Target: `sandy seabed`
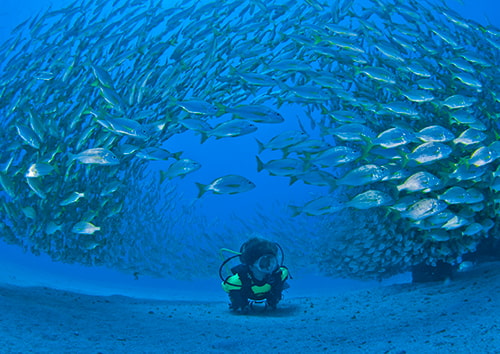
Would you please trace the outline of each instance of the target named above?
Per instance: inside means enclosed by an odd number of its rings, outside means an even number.
[[[0,352],[7,353],[261,353],[310,353],[323,352],[346,353],[500,353],[500,263],[487,263],[466,273],[459,273],[453,281],[422,284],[401,284],[315,297],[294,297],[291,290],[275,312],[263,312],[261,308],[248,315],[240,315],[229,313],[226,302],[207,302],[148,300],[119,296],[93,296],[41,287],[22,287],[4,284],[0,288]]]

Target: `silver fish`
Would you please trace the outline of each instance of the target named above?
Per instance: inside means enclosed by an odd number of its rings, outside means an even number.
[[[255,188],[255,184],[253,182],[242,176],[236,175],[227,175],[218,178],[213,181],[209,184],[196,183],[199,191],[198,198],[204,195],[207,191],[211,191],[216,194],[235,194],[249,191]]]
[[[110,165],[114,165],[119,164],[119,160],[117,156],[110,151],[106,149],[102,148],[92,148],[84,151],[75,155],[70,155],[70,159],[74,160],[78,160],[80,162],[84,164],[91,164]]]

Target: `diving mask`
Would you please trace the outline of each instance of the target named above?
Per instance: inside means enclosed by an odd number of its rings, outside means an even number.
[[[278,261],[275,255],[271,254],[266,254],[257,259],[258,260],[253,263],[253,267],[257,270],[263,273],[267,273],[269,274],[274,272],[278,267]]]

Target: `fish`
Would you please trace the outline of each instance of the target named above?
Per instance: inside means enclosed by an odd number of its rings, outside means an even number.
[[[198,198],[201,198],[206,192],[210,191],[216,194],[234,194],[246,192],[250,191],[256,187],[254,183],[246,178],[242,176],[236,175],[225,175],[217,178],[208,184],[196,183],[198,190]]]
[[[225,111],[232,114],[237,118],[249,120],[258,123],[270,123],[272,124],[281,123],[285,121],[284,117],[277,111],[270,108],[266,106],[260,105],[240,105],[230,108],[226,108]]]
[[[180,124],[186,128],[192,130],[200,132],[207,131],[211,130],[212,128],[209,123],[203,120],[191,118],[184,118],[180,120],[179,121],[179,125]]]
[[[402,97],[403,96],[411,102],[422,103],[433,101],[435,98],[435,96],[431,94],[428,90],[418,90],[414,89],[416,90],[410,90],[401,92]]]
[[[439,125],[431,125],[420,130],[416,135],[417,138],[424,142],[440,142],[442,143],[451,141],[455,139],[455,137],[453,133],[449,131],[450,130]]]
[[[463,226],[471,224],[470,223],[470,221],[466,218],[462,217],[459,215],[455,215],[443,225],[442,226],[443,229],[448,230],[452,230],[457,229]]]
[[[112,108],[117,110],[118,112],[123,113],[126,111],[126,104],[125,102],[116,91],[115,89],[108,87],[104,86],[100,86],[100,93],[101,95],[104,99]]]
[[[64,206],[69,205],[75,203],[81,198],[85,197],[85,193],[83,192],[78,192],[74,191],[67,194],[59,204],[60,206]]]
[[[148,130],[138,122],[134,120],[126,118],[120,118],[106,117],[103,119],[98,119],[97,122],[107,129],[117,134],[121,134],[129,136],[140,139],[146,140],[150,138],[150,135]]]
[[[375,80],[388,84],[396,84],[396,77],[393,73],[388,70],[384,68],[378,67],[366,67],[364,68],[359,70],[359,73],[361,73],[374,80]]]
[[[42,180],[39,178],[34,178],[28,177],[27,176],[26,181],[29,187],[35,194],[36,195],[42,199],[47,199],[47,192],[45,187],[42,183]]]
[[[191,99],[192,100],[179,101],[177,104],[188,113],[198,114],[203,115],[213,115],[217,114],[218,108],[214,105],[205,101],[201,100]]]
[[[479,143],[483,141],[487,138],[486,134],[480,131],[473,128],[469,128],[461,133],[458,137],[452,141],[456,144],[471,145]]]
[[[394,101],[396,102],[387,103],[383,105],[384,111],[388,113],[399,115],[402,115],[415,118],[418,114],[418,112],[410,103],[404,102]]]
[[[389,171],[387,168],[373,164],[367,164],[356,168],[346,173],[343,177],[336,180],[337,185],[360,186],[373,183],[381,180],[388,175]]]
[[[52,235],[58,232],[58,231],[61,232],[63,231],[63,224],[57,224],[57,223],[53,221],[50,221],[46,224],[45,229],[45,234],[50,235]]]
[[[416,137],[414,133],[405,129],[397,127],[393,127],[386,130],[378,134],[376,138],[370,142],[374,145],[379,145],[385,148],[389,149],[397,147],[406,145],[414,141]]]
[[[477,167],[483,166],[491,163],[496,160],[499,156],[496,152],[491,150],[489,147],[485,146],[481,146],[472,153],[468,162],[473,165]]]
[[[18,134],[22,139],[22,140],[30,146],[35,149],[39,149],[41,145],[41,143],[38,136],[31,128],[21,124],[17,124],[16,127]]]
[[[258,147],[258,153],[260,153],[266,149],[277,150],[284,149],[297,144],[306,140],[307,140],[308,136],[304,132],[295,130],[287,130],[277,135],[270,139],[267,143],[263,143],[257,139],[256,140]]]
[[[305,169],[305,163],[301,160],[290,158],[285,158],[281,159],[271,160],[265,163],[256,155],[257,167],[257,173],[265,169],[272,175],[279,176],[294,176],[299,175],[304,173]]]
[[[183,152],[181,151],[172,153],[165,149],[157,147],[146,147],[138,150],[135,154],[136,157],[141,159],[153,161],[158,161],[167,160],[171,158],[176,159],[174,160],[179,160]]]
[[[48,163],[44,162],[39,162],[31,165],[25,175],[25,177],[34,178],[43,176],[51,174],[54,170],[54,167]]]
[[[444,193],[438,196],[438,199],[442,200],[449,204],[459,204],[463,203],[467,200],[469,196],[466,190],[466,189],[463,188],[459,186],[452,186],[447,189]]]
[[[257,126],[243,120],[230,120],[225,122],[221,123],[208,131],[201,131],[202,136],[201,143],[205,142],[209,137],[213,136],[217,139],[228,137],[236,137],[244,135],[253,133],[257,130]]]
[[[472,270],[474,267],[474,262],[470,261],[464,261],[459,264],[458,269],[459,272],[466,272]]]
[[[409,155],[408,153],[408,159],[412,160],[420,164],[427,164],[432,163],[438,160],[445,159],[450,155],[453,151],[451,147],[443,143],[435,142],[428,142],[417,146]]]
[[[16,186],[13,179],[9,176],[3,173],[0,173],[0,184],[4,192],[8,193],[7,194],[10,198],[14,198],[17,196],[16,191]]]
[[[330,187],[330,191],[334,190],[336,186],[336,181],[335,183],[336,178],[330,173],[322,170],[309,170],[308,172],[296,174],[290,176],[290,186],[294,183],[299,180],[306,184],[320,186],[326,186]]]
[[[310,201],[303,206],[297,206],[289,205],[292,210],[292,216],[296,216],[302,213],[312,216],[317,216],[322,215],[333,214],[345,208],[345,204],[341,203],[338,199],[331,196],[324,196],[317,198]]]
[[[119,164],[119,159],[114,153],[107,149],[103,148],[91,148],[77,154],[73,155],[70,154],[70,160],[77,160],[81,163],[86,164],[111,165],[115,165]]]
[[[108,71],[101,67],[97,65],[91,65],[91,68],[94,75],[101,85],[108,88],[112,88],[114,87],[114,83]]]
[[[411,192],[422,191],[423,193],[427,193],[431,191],[439,188],[441,184],[441,180],[437,177],[430,173],[425,171],[419,171],[406,179],[405,182],[397,186],[397,190],[400,191],[405,190]]]
[[[22,212],[26,215],[27,218],[34,220],[36,220],[36,212],[34,208],[30,206],[22,208]]]
[[[444,106],[450,109],[457,109],[466,108],[472,106],[476,99],[472,97],[468,97],[458,94],[447,97],[441,104]]]
[[[462,233],[463,235],[468,236],[472,236],[477,234],[483,231],[484,228],[483,227],[480,223],[475,222],[470,224],[466,227],[466,228]]]
[[[288,156],[286,155],[293,153],[301,155],[307,155],[315,153],[319,153],[326,150],[332,146],[330,144],[321,139],[309,139],[304,141],[303,141],[283,149],[284,155]]]
[[[121,186],[122,188],[122,182],[118,180],[114,180],[116,181],[112,181],[102,186],[100,191],[99,196],[103,197],[108,196],[114,194]]]
[[[162,183],[166,178],[171,179],[177,177],[183,178],[188,174],[196,171],[201,168],[201,164],[191,159],[180,159],[172,163],[166,171],[160,171],[160,183]]]
[[[347,141],[362,141],[366,138],[375,138],[375,133],[369,128],[364,125],[356,123],[348,123],[350,124],[345,124],[330,130],[329,133],[332,134],[342,140]]]
[[[446,203],[440,200],[433,198],[424,198],[419,200],[413,204],[404,212],[401,215],[414,221],[418,221],[439,213],[446,209],[447,205]]]
[[[95,233],[96,232],[101,230],[101,227],[97,226],[96,226],[90,222],[84,221],[80,221],[73,225],[71,231],[75,233],[82,234],[91,235]]]
[[[346,207],[351,207],[357,209],[369,209],[371,208],[390,205],[394,200],[390,195],[384,192],[377,190],[368,190],[357,195],[350,200],[346,204],[345,202]]]
[[[322,168],[331,167],[335,167],[340,166],[347,163],[355,161],[360,158],[362,154],[361,151],[357,150],[353,148],[340,145],[342,146],[334,146],[325,150],[310,155],[309,162],[314,165],[318,166]]]

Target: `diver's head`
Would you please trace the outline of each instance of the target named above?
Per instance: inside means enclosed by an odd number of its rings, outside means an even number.
[[[260,238],[254,237],[243,244],[240,250],[240,259],[243,264],[249,265],[252,271],[256,275],[265,275],[273,273],[279,266],[278,259],[278,247],[276,243]]]

